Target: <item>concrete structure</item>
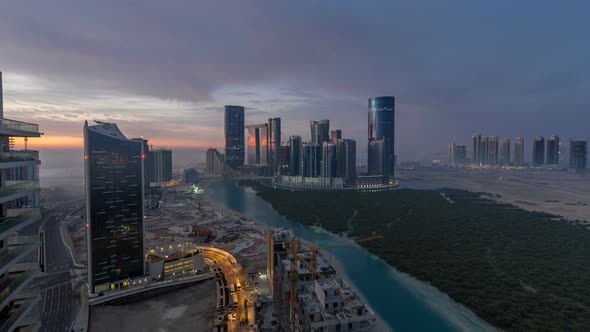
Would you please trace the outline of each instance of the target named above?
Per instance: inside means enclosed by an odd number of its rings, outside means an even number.
[[[514,165],[517,166],[522,166],[525,164],[524,157],[524,138],[522,137],[516,137],[514,141]]]
[[[511,157],[510,148],[511,143],[509,138],[502,138],[500,146],[499,164],[504,165],[510,165],[511,161]]]
[[[172,179],[172,150],[160,148],[160,149],[151,150],[146,154],[144,151],[144,155],[147,155],[146,162],[150,177],[149,181],[159,183],[169,181]]]
[[[225,120],[224,124],[225,134],[225,161],[232,169],[237,170],[244,165],[245,154],[244,133],[244,106],[225,105]]]
[[[218,175],[224,175],[226,168],[224,157],[217,149],[209,148],[206,154],[206,165],[205,172],[209,174]]]
[[[86,120],[84,127],[85,187],[87,227],[88,281],[89,294],[94,295],[119,287],[122,280],[139,278],[145,275],[143,252],[144,184],[144,161],[143,144],[135,140],[127,139],[115,124],[100,122],[90,127]]]
[[[289,170],[289,175],[296,176],[301,174],[301,159],[302,141],[300,136],[290,136],[290,147]]]
[[[453,157],[453,163],[456,164],[465,164],[467,161],[467,147],[464,145],[456,145],[454,146]]]
[[[342,139],[342,133],[341,129],[335,129],[330,132],[330,139],[331,143],[336,144],[337,144],[338,140]]]
[[[268,121],[268,151],[269,161],[268,163],[271,167],[274,174],[278,174],[280,166],[280,156],[281,134],[281,118],[269,118]]]
[[[150,249],[146,256],[146,260],[149,274],[152,280],[156,280],[160,281],[184,277],[196,274],[204,273],[205,269],[205,265],[204,256],[199,248],[190,244],[177,244],[179,245]]]
[[[374,165],[373,162],[380,162],[379,159],[373,159],[369,155],[367,164],[369,169],[378,169],[385,165],[388,167],[389,172],[388,176],[394,177],[395,159],[395,98],[392,96],[386,96],[382,97],[373,97],[368,99],[368,135],[369,147],[371,147],[371,141],[383,140],[387,148],[386,159],[388,160],[382,164],[384,165]]]
[[[390,152],[389,141],[386,137],[382,139],[370,140],[368,148],[368,175],[373,176],[383,176],[384,184],[389,181],[390,171]]]
[[[253,166],[258,165],[267,165],[269,160],[268,155],[268,123],[264,123],[260,124],[250,125],[246,126],[247,134],[247,157],[246,161],[247,165]]]
[[[40,164],[38,151],[28,150],[26,146],[24,150],[16,150],[13,138],[20,137],[26,140],[41,136],[37,124],[27,123],[3,118],[2,91],[2,78],[0,73],[0,217],[0,312],[0,331],[22,331],[37,330],[40,326],[39,312],[31,310],[40,302],[40,297],[37,289],[31,289],[28,285],[40,273],[40,265],[44,267],[43,255],[36,255],[41,245],[40,236],[37,232],[37,226],[33,232],[23,232],[24,228],[41,220],[39,190],[39,175],[38,168]],[[22,260],[28,256],[34,256],[33,260]]]
[[[326,178],[336,178],[336,145],[325,141],[322,145],[321,173],[321,177]]]
[[[321,148],[319,144],[307,143],[302,145],[302,153],[301,157],[302,161],[301,166],[301,175],[304,177],[312,178],[320,176],[320,168]]]
[[[587,167],[587,141],[570,141],[570,149],[569,166],[569,170],[581,172],[586,171]]]
[[[538,136],[534,138],[533,143],[533,157],[532,164],[534,167],[538,167],[544,165],[545,163],[545,141],[544,137],[540,136]]]
[[[560,154],[559,147],[559,137],[555,134],[550,136],[547,140],[546,147],[546,163],[547,165],[558,166],[559,164],[559,152]]]
[[[330,130],[329,132],[330,121],[326,119],[323,119],[318,121],[310,121],[311,137],[311,143],[320,145],[321,146],[324,142],[328,142],[330,139]]]

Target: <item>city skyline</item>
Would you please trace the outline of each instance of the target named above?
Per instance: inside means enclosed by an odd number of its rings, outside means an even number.
[[[276,4],[245,9],[242,5],[208,4],[192,8],[149,6],[139,9],[141,14],[158,19],[157,27],[139,20],[135,29],[123,17],[137,9],[123,4],[74,5],[66,18],[52,6],[41,4],[33,9],[21,4],[1,4],[0,42],[8,46],[0,57],[0,66],[5,78],[5,109],[17,119],[36,121],[46,130],[44,139],[30,143],[46,149],[82,149],[79,125],[82,119],[115,121],[132,136],[138,136],[142,128],[152,128],[151,139],[173,149],[205,149],[210,146],[222,147],[223,138],[216,134],[222,123],[218,115],[226,104],[244,105],[254,121],[260,122],[272,117],[282,117],[284,136],[308,133],[295,131],[311,119],[330,118],[347,136],[361,143],[365,131],[354,124],[365,119],[365,97],[392,94],[398,98],[396,135],[399,160],[430,159],[445,155],[445,151],[431,146],[431,141],[447,141],[449,137],[466,138],[483,123],[500,137],[525,136],[529,142],[533,136],[558,132],[563,139],[589,140],[588,133],[580,124],[589,121],[584,97],[587,84],[584,62],[588,51],[583,32],[588,24],[581,13],[556,4],[538,3],[535,17],[526,16],[529,5],[520,5],[470,4],[464,3],[445,5],[433,3],[429,8],[416,4],[343,4],[339,6],[324,4]],[[209,41],[214,22],[206,14],[210,10],[226,13],[230,26],[214,30],[224,43],[207,43],[206,51],[197,40]],[[300,40],[297,51],[272,45],[288,39]],[[241,25],[255,21],[259,23],[238,38],[231,33]],[[442,24],[422,26],[413,21],[419,13]],[[282,21],[278,29],[266,29],[278,20],[277,12],[290,12],[293,18]],[[395,42],[378,52],[370,51],[385,35]],[[355,12],[355,25],[336,18]],[[226,45],[234,44],[244,49],[231,57]],[[344,39],[336,37],[360,26],[354,37]],[[556,30],[545,25],[549,19],[560,27]],[[360,156],[366,154],[366,145],[358,146]],[[331,40],[335,44],[326,49],[323,40]],[[567,64],[561,60],[564,53],[569,54]],[[102,51],[99,55],[92,53],[97,45]],[[245,45],[239,40],[250,40],[252,45]],[[196,28],[195,21],[208,29]]]

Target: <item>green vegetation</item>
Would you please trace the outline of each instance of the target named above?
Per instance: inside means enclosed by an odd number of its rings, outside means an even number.
[[[362,243],[364,247],[397,268],[431,284],[474,311],[478,316],[498,327],[512,331],[587,331],[590,327],[590,232],[585,226],[574,225],[549,214],[529,212],[513,206],[494,202],[477,193],[447,189],[436,191],[402,190],[376,193],[346,192],[295,192],[279,190],[250,183],[243,184],[255,186],[260,196],[271,203],[278,212],[292,219],[307,225],[319,224],[330,231],[338,233],[348,231],[347,223],[351,224],[350,236],[365,237],[375,233],[384,235],[384,239]]]

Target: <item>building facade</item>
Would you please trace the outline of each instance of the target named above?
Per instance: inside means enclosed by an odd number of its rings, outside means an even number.
[[[300,136],[293,135],[295,136],[291,136],[289,140],[290,145],[289,174],[289,175],[294,176],[301,175],[301,157],[302,141]]]
[[[331,143],[336,144],[337,144],[338,140],[342,139],[342,133],[341,129],[335,129],[330,132],[330,139]]]
[[[321,145],[325,142],[330,141],[330,132],[329,128],[330,124],[330,121],[326,119],[324,119],[317,121],[310,121],[311,137],[311,143]]]
[[[388,182],[390,174],[390,152],[389,141],[386,137],[382,139],[380,139],[369,141],[368,156],[368,176],[382,176],[384,184]]]
[[[251,166],[260,165],[268,165],[268,123],[261,124],[251,125],[246,126],[247,136],[247,154],[246,163]]]
[[[169,181],[172,179],[172,150],[166,149],[156,149],[147,152],[147,158],[146,162],[150,177],[150,182],[155,182],[159,183]]]
[[[388,174],[390,177],[394,177],[395,158],[395,98],[392,96],[386,96],[382,97],[375,97],[369,98],[368,104],[368,131],[369,149],[372,141],[383,140],[388,149],[387,154],[387,159]],[[368,161],[368,165],[369,169],[376,169],[382,167],[379,165],[371,165],[371,159],[369,156]]]
[[[570,141],[570,150],[569,165],[569,169],[573,171],[585,171],[587,168],[587,141]]]
[[[244,107],[242,106],[227,105],[225,108],[225,120],[224,124],[225,134],[225,161],[232,169],[237,170],[244,165],[245,159],[244,124]]]
[[[321,173],[321,176],[325,178],[335,178],[336,176],[336,145],[325,141],[322,145]]]
[[[281,118],[270,118],[268,121],[268,148],[269,164],[272,168],[273,174],[278,174],[280,166],[280,157],[281,133]]]
[[[306,143],[302,145],[302,158],[301,173],[303,177],[314,178],[320,176],[320,166],[321,148],[320,144]]]
[[[209,174],[216,175],[225,175],[225,162],[224,157],[218,150],[213,148],[208,148],[206,155],[206,165],[205,172]]]
[[[144,162],[143,145],[137,141],[127,139],[114,123],[101,123],[91,126],[85,121],[84,130],[84,145],[87,229],[88,278],[89,294],[94,295],[111,290],[120,288],[124,281],[145,275],[144,260],[144,229],[143,225],[144,207]]]
[[[533,143],[533,161],[532,163],[534,167],[538,167],[544,165],[545,163],[545,141],[544,137],[540,136],[538,136],[534,138]]]
[[[514,165],[517,166],[524,166],[525,162],[524,157],[524,138],[522,137],[516,137],[514,141]]]
[[[453,159],[453,163],[456,164],[465,164],[467,161],[467,146],[465,145],[456,145],[454,146]]]
[[[511,151],[510,147],[511,143],[509,138],[502,138],[500,146],[500,149],[499,164],[504,165],[510,165],[511,161]]]
[[[552,135],[547,139],[546,148],[546,164],[548,165],[552,165],[556,166],[559,165],[559,137],[556,135]]]

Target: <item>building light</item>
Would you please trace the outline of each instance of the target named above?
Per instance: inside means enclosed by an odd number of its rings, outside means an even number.
[[[88,158],[88,156],[86,155],[84,155],[84,160],[87,160]]]

